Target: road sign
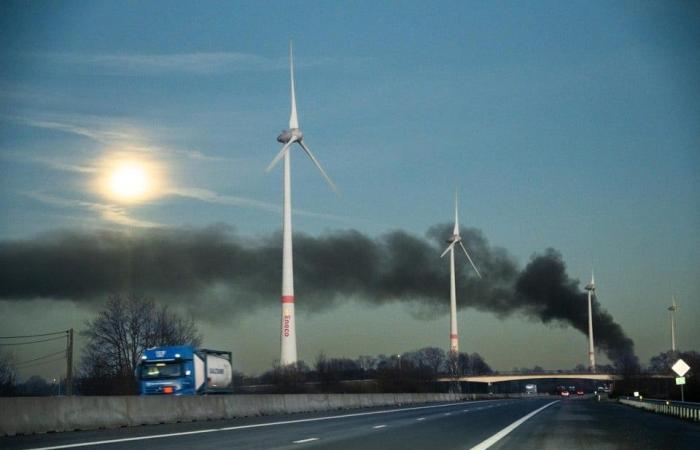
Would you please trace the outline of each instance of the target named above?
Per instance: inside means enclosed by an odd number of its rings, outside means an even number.
[[[679,360],[672,366],[672,370],[680,377],[682,377],[687,373],[690,368],[687,363],[681,359],[677,359]]]
[[[676,379],[675,377],[676,385],[682,385],[686,384],[686,380],[685,377],[677,377]]]

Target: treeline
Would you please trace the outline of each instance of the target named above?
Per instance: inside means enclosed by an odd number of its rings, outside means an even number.
[[[281,367],[277,366],[257,377],[248,377],[238,374],[235,380],[236,390],[242,393],[330,392],[334,393],[377,392],[434,392],[449,389],[449,385],[437,382],[438,378],[457,375],[475,375],[492,373],[491,368],[478,353],[460,353],[453,356],[448,354],[442,349],[432,346],[400,354],[371,356],[365,355],[354,358],[330,358],[322,351],[311,365],[301,360],[294,366]]]
[[[494,371],[478,353],[449,354],[437,347],[427,347],[399,354],[337,358],[320,353],[310,365],[302,361],[291,367],[276,366],[259,376],[249,376],[235,372],[234,381],[235,390],[240,393],[341,392],[439,392],[455,387],[446,382],[437,382],[437,378],[488,374]],[[193,321],[182,317],[150,299],[137,296],[116,296],[111,297],[93,320],[86,322],[80,336],[86,343],[73,384],[73,392],[83,395],[126,395],[137,394],[136,368],[144,349],[155,346],[182,345],[200,346],[202,339]],[[700,354],[694,351],[682,352],[665,352],[651,358],[646,369],[640,370],[636,364],[627,366],[635,370],[623,370],[626,379],[615,383],[615,394],[628,395],[637,390],[647,398],[680,398],[680,391],[672,378],[654,378],[649,374],[672,374],[670,367],[680,357],[692,368],[686,377],[685,398],[690,401],[700,401]],[[65,380],[48,380],[35,376],[18,384],[12,354],[0,350],[0,395],[55,395],[65,391]],[[531,368],[514,368],[515,373],[549,373],[539,366]],[[622,368],[598,365],[598,373],[620,373]],[[574,368],[575,372],[588,372],[586,367],[579,365]]]
[[[138,393],[136,370],[144,349],[157,346],[180,345],[200,346],[202,338],[192,320],[186,320],[163,305],[158,305],[151,299],[133,295],[125,296],[116,295],[109,298],[104,307],[93,320],[86,322],[80,336],[86,344],[80,358],[75,378],[72,382],[73,392],[83,395],[133,395]],[[492,370],[480,355],[461,353],[449,358],[441,348],[427,347],[418,350],[394,355],[361,356],[355,359],[345,358],[330,358],[321,352],[310,366],[302,361],[291,367],[275,367],[259,376],[248,376],[236,372],[234,379],[235,390],[241,392],[422,392],[442,389],[435,380],[439,377],[448,374],[488,374]],[[36,375],[22,384],[17,383],[11,357],[4,358],[0,353],[0,395],[57,395],[61,386],[64,393],[66,380],[47,381]]]

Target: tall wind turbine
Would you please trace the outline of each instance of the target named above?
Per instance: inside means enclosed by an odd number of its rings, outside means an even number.
[[[676,340],[675,336],[676,320],[676,312],[678,307],[675,301],[675,296],[672,296],[672,305],[668,308],[670,317],[671,331],[671,341],[672,345],[671,349],[675,354],[676,348]]]
[[[289,55],[290,59],[291,100],[291,112],[289,122],[289,129],[284,131],[277,137],[277,141],[284,144],[281,150],[270,163],[266,170],[268,173],[282,158],[284,159],[283,182],[284,195],[283,206],[283,245],[282,290],[281,301],[282,311],[280,336],[281,340],[281,348],[280,365],[285,366],[297,363],[296,330],[295,326],[293,272],[292,247],[291,202],[291,187],[290,150],[293,144],[297,143],[310,159],[333,190],[337,193],[337,188],[303,140],[303,134],[299,128],[296,106],[292,46],[290,41]]]
[[[595,287],[594,274],[592,270],[591,280],[590,283],[585,286],[585,288],[588,292],[588,324],[589,346],[588,352],[589,358],[589,362],[591,370],[594,374],[596,371],[595,357],[594,342],[593,334],[592,311],[592,298],[595,294]]]
[[[455,277],[455,257],[454,255],[455,245],[459,244],[478,277],[481,278],[479,271],[472,260],[463,243],[459,231],[457,196],[455,193],[455,219],[453,233],[447,240],[448,246],[441,255],[441,258],[449,252],[450,254],[450,353],[457,354],[459,350],[457,326],[456,292]]]

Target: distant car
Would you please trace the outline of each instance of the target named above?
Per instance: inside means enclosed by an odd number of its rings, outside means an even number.
[[[584,391],[579,389],[579,390],[576,391],[576,394],[580,396],[584,395]]]
[[[565,390],[561,391],[560,395],[563,397],[568,397],[570,395],[569,391]]]

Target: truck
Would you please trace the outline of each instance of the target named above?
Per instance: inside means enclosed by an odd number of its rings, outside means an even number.
[[[526,384],[525,387],[525,393],[529,395],[533,395],[537,394],[537,385],[535,384]]]
[[[232,381],[232,352],[207,349],[199,349],[192,346],[165,346],[145,349],[137,368],[137,374],[140,395],[198,395],[231,393],[233,388]]]

